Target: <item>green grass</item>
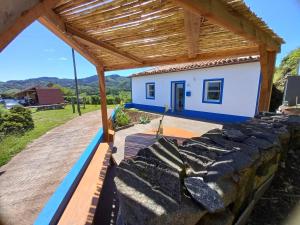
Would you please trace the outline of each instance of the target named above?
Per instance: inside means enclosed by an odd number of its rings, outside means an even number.
[[[32,116],[34,121],[35,127],[34,129],[25,133],[24,135],[20,136],[13,135],[5,137],[0,143],[0,166],[5,164],[14,156],[21,151],[30,143],[35,139],[36,139],[44,134],[48,131],[58,126],[63,124],[79,115],[77,113],[73,114],[71,106],[67,105],[64,109],[53,110],[39,111],[33,110]],[[82,114],[89,112],[100,109],[100,105],[86,105],[86,109],[81,109]],[[114,108],[116,105],[111,105],[107,108]]]

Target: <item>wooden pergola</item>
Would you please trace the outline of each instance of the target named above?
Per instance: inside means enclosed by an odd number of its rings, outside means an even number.
[[[103,127],[106,140],[108,139],[108,126],[104,75],[105,71],[178,63],[237,56],[260,55],[262,77],[259,104],[259,111],[268,111],[270,102],[276,55],[284,41],[278,36],[240,0],[42,0],[2,0],[0,12],[0,47],[1,51],[25,28],[37,19],[57,36],[96,66],[99,78]]]

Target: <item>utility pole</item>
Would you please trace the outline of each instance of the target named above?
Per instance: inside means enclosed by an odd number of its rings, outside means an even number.
[[[74,70],[75,86],[76,91],[77,105],[77,110],[80,117],[81,115],[80,105],[79,98],[79,93],[78,86],[77,73],[76,68],[75,55],[74,50],[72,47],[72,51],[73,65]]]

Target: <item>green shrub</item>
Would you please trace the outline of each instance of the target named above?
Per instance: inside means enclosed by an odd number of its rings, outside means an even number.
[[[119,127],[123,126],[128,125],[131,121],[129,114],[126,112],[124,108],[125,108],[124,103],[121,102],[121,103],[117,108],[115,112],[115,120],[117,127]]]
[[[127,103],[131,101],[131,92],[127,91],[122,91],[120,92],[118,97],[119,97],[121,101]]]
[[[31,115],[31,111],[22,107],[17,106],[19,107],[14,107],[8,112],[4,114],[1,114],[0,123],[0,133],[5,134],[3,135],[14,134],[22,134],[26,131],[34,128],[34,123]]]
[[[97,95],[93,95],[91,96],[90,97],[90,103],[94,105],[100,104],[100,97]]]
[[[148,115],[143,115],[139,118],[139,122],[142,124],[146,124],[150,122],[150,119]]]
[[[110,105],[115,104],[115,100],[114,96],[110,95],[107,95],[106,100],[108,105]]]

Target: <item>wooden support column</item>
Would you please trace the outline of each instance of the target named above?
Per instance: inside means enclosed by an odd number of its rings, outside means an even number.
[[[259,110],[260,112],[265,111],[269,111],[270,102],[271,98],[272,90],[272,85],[275,67],[276,56],[276,52],[274,51],[267,51],[265,47],[266,46],[260,46],[260,55],[261,73],[262,77],[261,82],[260,92],[259,105]]]
[[[106,92],[105,83],[104,69],[103,66],[97,65],[96,68],[98,76],[99,84],[99,89],[101,101],[101,106],[102,122],[104,137],[104,142],[108,142],[109,140],[108,128],[109,128],[107,112]]]
[[[273,82],[274,74],[275,70],[276,56],[277,53],[273,51],[268,51],[268,70],[269,74],[268,87],[267,94],[268,92],[268,99],[267,97],[266,102],[268,110],[269,110],[270,106],[272,92]]]

